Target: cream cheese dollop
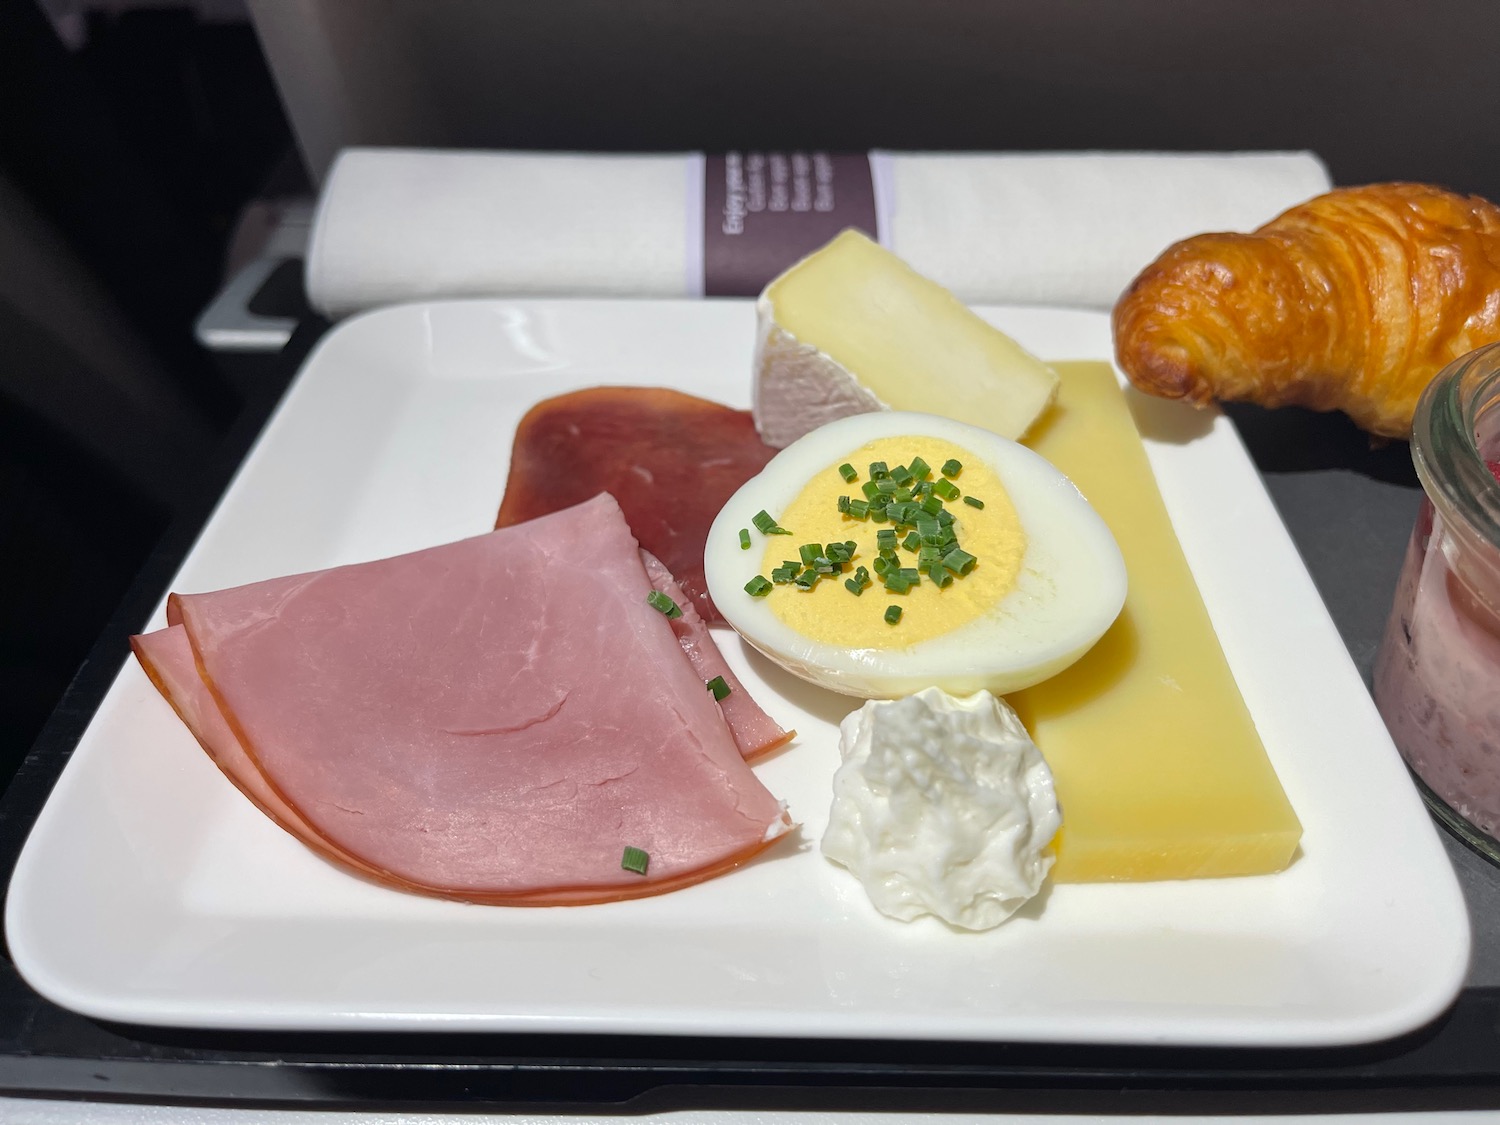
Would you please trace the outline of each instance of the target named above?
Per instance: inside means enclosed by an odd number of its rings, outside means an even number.
[[[897,700],[872,700],[842,720],[840,748],[843,761],[834,778],[830,820],[821,842],[823,854],[858,876],[875,908],[904,922],[928,913],[965,930],[985,930],[1001,924],[1039,891],[1055,858],[1049,846],[1062,823],[1051,772],[1012,708],[985,690],[959,699],[934,687]]]

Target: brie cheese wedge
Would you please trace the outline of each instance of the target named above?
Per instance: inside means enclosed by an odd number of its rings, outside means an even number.
[[[940,414],[1018,441],[1055,398],[1059,379],[1054,371],[963,305],[957,298],[860,233],[851,228],[771,282],[757,302],[758,328],[754,364],[753,414],[763,441],[778,449],[830,421],[852,414],[888,409]]]

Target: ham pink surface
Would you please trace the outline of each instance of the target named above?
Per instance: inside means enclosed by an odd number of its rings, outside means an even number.
[[[307,824],[299,812],[287,803],[260,771],[227,722],[199,672],[185,627],[176,624],[132,639],[132,647],[149,676],[202,747],[227,777],[259,808],[277,824],[320,853],[378,879],[386,875],[353,856],[334,847]]]
[[[731,691],[719,704],[738,748],[746,761],[753,761],[789,741],[796,733],[785,730],[762,710],[733,673],[713,639],[708,625],[698,614],[668,569],[649,552],[641,551],[642,557],[649,578],[654,588],[671,597],[682,610],[681,616],[671,620],[671,624],[686,655],[705,684],[717,677],[722,677]]]
[[[227,774],[270,815],[324,854],[402,887],[474,901],[525,904],[601,901],[657,893],[727,871],[788,829],[785,812],[744,763],[724,717],[665,616],[645,602],[652,586],[634,540],[614,499],[604,496],[514,528],[399,557],[170,600],[169,621],[181,629],[138,639],[138,650],[151,675]],[[624,847],[639,847],[651,856],[645,877],[620,868]],[[183,640],[192,657],[195,676],[187,675]]]

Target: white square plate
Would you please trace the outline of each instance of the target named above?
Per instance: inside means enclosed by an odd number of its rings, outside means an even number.
[[[1278,876],[1146,884],[1056,886],[999,930],[961,935],[930,919],[902,925],[876,914],[853,879],[818,853],[837,756],[837,720],[854,704],[792,680],[720,632],[728,660],[766,709],[801,738],[757,771],[804,825],[800,845],[780,845],[742,871],[662,897],[597,906],[520,909],[465,905],[400,893],[344,874],[280,831],[224,779],[131,660],[117,678],[37,822],[11,884],[5,925],[16,967],[43,996],[94,1017],[137,1023],[234,1028],[471,1030],[1317,1046],[1392,1037],[1439,1015],[1461,988],[1470,946],[1465,904],[1435,831],[1248,457],[1228,421],[1159,403],[1149,410],[1148,449],[1167,504],[1243,693],[1305,832],[1300,859]],[[473,302],[391,307],[342,324],[314,352],[184,564],[173,588],[199,591],[402,552],[488,531],[502,494],[512,432],[523,411],[542,397],[601,383],[664,385],[747,406],[754,316],[749,302]],[[985,309],[984,315],[1046,359],[1107,359],[1111,340],[1104,314],[1039,309]]]

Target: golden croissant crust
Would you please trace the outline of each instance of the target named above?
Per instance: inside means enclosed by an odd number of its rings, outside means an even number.
[[[1118,302],[1112,315],[1118,364],[1137,387],[1157,395],[1205,404],[1215,398],[1345,411],[1368,433],[1407,437],[1418,397],[1431,378],[1455,357],[1500,338],[1500,208],[1483,199],[1410,182],[1337,189],[1289,210],[1252,234],[1205,234],[1174,244],[1138,276]]]

